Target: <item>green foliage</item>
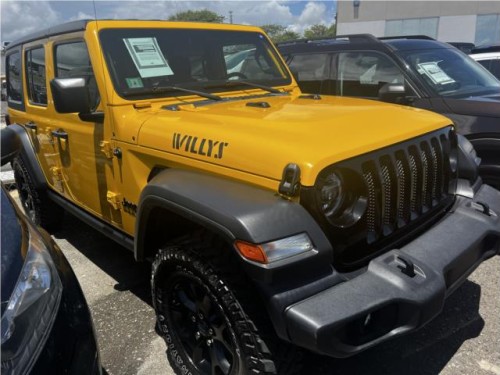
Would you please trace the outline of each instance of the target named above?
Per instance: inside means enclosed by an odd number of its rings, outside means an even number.
[[[213,12],[206,9],[202,10],[190,10],[178,13],[168,18],[169,21],[177,21],[198,22],[219,23],[223,23],[225,17],[218,14],[214,12]]]
[[[295,32],[287,30],[285,26],[280,25],[276,24],[269,24],[261,26],[261,27],[271,39],[275,43],[282,42],[295,39],[299,39],[300,35]]]
[[[319,38],[325,38],[332,37],[336,36],[336,24],[333,24],[329,27],[326,26],[322,24],[315,24],[317,25],[312,25],[310,28],[305,30],[304,33],[304,37],[308,39]]]

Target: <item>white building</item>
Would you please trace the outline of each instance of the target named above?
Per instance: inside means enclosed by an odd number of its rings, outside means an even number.
[[[477,0],[461,1],[379,1],[357,0],[338,1],[337,8],[337,35],[369,33],[378,37],[402,35],[426,35],[445,42],[470,42],[478,45],[496,43],[500,43],[500,1],[481,1]]]

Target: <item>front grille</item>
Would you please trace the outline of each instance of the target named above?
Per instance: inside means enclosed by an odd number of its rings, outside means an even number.
[[[311,202],[314,198],[310,191],[303,194],[308,209],[316,216],[328,235],[335,250],[334,261],[346,267],[351,267],[367,261],[380,253],[404,244],[420,233],[441,216],[454,200],[454,192],[456,183],[454,165],[450,160],[456,157],[456,137],[453,128],[449,127],[435,132],[351,159],[336,164],[326,169],[324,173],[335,171],[344,177],[344,187],[349,190],[351,186],[362,185],[357,187],[357,193],[364,202],[364,211],[362,217],[354,224],[342,225],[327,219],[316,209],[311,209]]]
[[[449,161],[449,139],[445,137],[432,136],[429,138],[425,138],[405,149],[388,150],[385,154],[374,159],[364,162],[361,167],[363,179],[368,190],[366,220],[368,234],[367,239],[368,244],[374,242],[381,238],[389,235],[397,229],[406,226],[412,221],[425,214],[448,197],[451,171]]]

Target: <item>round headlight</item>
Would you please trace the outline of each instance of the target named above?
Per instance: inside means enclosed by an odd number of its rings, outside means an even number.
[[[353,225],[360,220],[366,211],[367,201],[365,187],[363,180],[360,175],[346,168],[341,169],[337,168],[334,170],[326,170],[321,173],[316,183],[316,195],[317,209],[329,223],[337,227],[342,228],[348,227]]]
[[[344,192],[343,190],[342,181],[338,174],[335,173],[331,173],[323,179],[319,188],[320,207],[323,213],[327,216],[332,216],[336,214],[340,209],[342,205]]]

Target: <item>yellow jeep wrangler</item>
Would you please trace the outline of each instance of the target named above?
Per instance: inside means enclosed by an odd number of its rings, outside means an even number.
[[[152,260],[152,297],[157,316],[157,330],[167,343],[169,360],[178,374],[294,373],[300,347],[334,357],[346,357],[424,325],[441,311],[445,298],[485,259],[500,251],[500,193],[477,179],[477,162],[473,149],[456,135],[447,118],[426,111],[358,99],[303,95],[274,46],[260,28],[234,25],[149,21],[78,21],[54,27],[10,44],[6,52],[10,126],[22,139],[23,149],[13,165],[22,203],[36,223],[52,229],[61,223],[63,210],[70,212],[134,252],[137,261]]]

